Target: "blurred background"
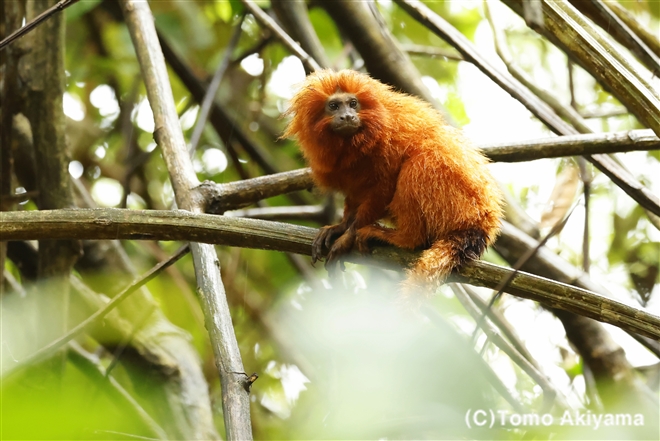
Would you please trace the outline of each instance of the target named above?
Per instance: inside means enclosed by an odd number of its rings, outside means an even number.
[[[411,307],[397,296],[398,272],[349,263],[341,281],[330,282],[321,264],[312,268],[308,258],[279,252],[219,246],[220,267],[246,372],[260,374],[251,390],[253,431],[256,439],[501,439],[550,436],[548,427],[468,428],[466,411],[485,408],[514,414],[551,412],[558,423],[564,411],[645,414],[644,427],[623,424],[604,431],[570,425],[554,428],[554,436],[581,439],[658,439],[658,342],[642,342],[618,328],[548,310],[537,303],[506,295],[496,303],[497,327],[549,383],[542,386],[476,327],[476,322],[455,291],[461,287],[444,286],[422,309]],[[35,243],[12,242],[7,245],[1,305],[2,417],[0,439],[84,438],[89,439],[215,438],[224,433],[220,385],[195,288],[191,257],[186,256],[70,346],[64,359],[13,369],[16,364],[54,339],[46,297],[58,288],[37,276]],[[227,56],[227,65],[214,98],[215,111],[201,130],[192,160],[199,179],[223,183],[305,167],[295,141],[278,139],[287,123],[280,115],[306,73],[304,66],[236,0],[150,1],[168,67],[181,126],[189,142],[198,124],[200,104],[219,65]],[[82,0],[65,11],[66,141],[75,205],[140,209],[171,209],[174,198],[164,161],[153,139],[154,122],[131,40],[116,2]],[[544,245],[551,262],[536,267],[535,273],[586,288],[660,316],[660,222],[584,159],[569,157],[489,165],[508,198],[507,221],[535,244],[576,205],[562,230]],[[477,145],[486,148],[555,136],[548,128],[459,52],[392,1],[300,3],[319,45],[312,54],[323,67],[357,69],[430,100]],[[573,113],[583,133],[617,132],[647,128],[604,85],[544,36],[531,29],[516,9],[522,2],[452,0],[423,3],[466,37],[496,70],[519,70],[544,100],[548,95]],[[75,325],[180,245],[172,242],[121,241],[128,265],[112,242],[88,241],[74,269],[68,325]],[[262,218],[316,227],[335,222],[341,198],[312,190],[276,197],[225,215]],[[14,157],[13,195],[22,196],[12,210],[35,210],[35,168],[31,163],[29,122],[20,112],[14,112],[11,147]],[[615,158],[655,195],[660,194],[660,150],[620,153]],[[628,17],[659,42],[660,1],[606,2],[612,13]],[[299,2],[255,1],[304,46],[305,36],[288,7]],[[597,31],[633,66],[657,97],[660,79],[602,26]],[[368,59],[367,30],[395,43],[404,63],[394,56],[382,67]],[[500,265],[511,265],[526,251],[503,239],[484,259]],[[4,53],[3,82],[8,82],[7,65],[28,47],[26,41]],[[467,287],[473,305],[490,300],[491,290]],[[356,30],[344,14],[357,14],[359,8],[371,18]],[[7,6],[3,36],[13,31]],[[405,72],[402,82],[390,79],[392,69]]]

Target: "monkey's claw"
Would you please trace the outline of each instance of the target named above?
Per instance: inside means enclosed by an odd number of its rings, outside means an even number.
[[[322,227],[312,243],[312,262],[313,266],[317,261],[323,260],[323,256],[325,255],[325,250],[330,250],[336,237],[344,233],[346,229],[343,224],[338,224],[336,225]],[[327,262],[326,267],[327,269]]]
[[[337,268],[341,269],[341,271],[345,271],[345,265],[342,256],[346,255],[352,250],[355,243],[356,235],[354,231],[349,229],[337,239],[335,241],[330,248],[330,250],[327,255],[326,260],[325,267],[328,271],[331,277],[337,274]]]
[[[336,253],[331,250],[327,257],[325,262],[324,267],[327,271],[330,279],[335,279],[338,275],[340,269],[343,273],[345,270],[345,265],[343,259],[341,258],[341,254]]]

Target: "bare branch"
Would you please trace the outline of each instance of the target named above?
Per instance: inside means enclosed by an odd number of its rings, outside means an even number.
[[[249,12],[264,26],[274,33],[289,50],[300,59],[308,73],[322,69],[320,65],[308,54],[269,16],[257,5],[252,0],[241,0]]]
[[[514,78],[501,72],[489,63],[469,40],[456,29],[418,0],[395,0],[397,4],[417,20],[453,46],[469,61],[473,63],[485,74],[520,102],[555,133],[566,135],[576,134],[577,130],[563,120],[545,103]],[[647,189],[619,164],[601,155],[584,156],[589,161],[643,207],[660,216],[660,200]],[[632,68],[618,73],[612,73],[610,80],[620,84],[622,89],[632,97],[637,97],[643,102],[635,103],[635,107],[629,107],[633,113],[635,108],[642,112],[636,116],[647,123],[657,135],[660,130],[660,101],[638,77]],[[604,70],[617,70],[612,65],[623,62],[613,61],[606,50],[598,45],[593,55],[603,63],[600,68]],[[561,20],[565,20],[569,6],[561,2],[552,2],[554,10],[562,7]],[[586,24],[582,23],[581,31],[588,32],[585,28]],[[589,45],[595,39],[592,35]],[[586,37],[578,33],[581,39]],[[617,52],[612,47],[611,52]]]
[[[463,55],[454,50],[431,46],[412,44],[402,44],[401,46],[402,50],[406,52],[410,55],[426,56],[436,58],[434,57],[439,57],[454,61],[464,61]]]
[[[17,39],[30,32],[43,22],[52,16],[60,12],[79,1],[80,0],[62,0],[36,17],[28,23],[8,36],[0,42],[0,51],[6,46],[10,44]]]
[[[271,2],[271,6],[288,32],[295,40],[300,42],[301,47],[316,61],[324,68],[330,67],[331,63],[310,21],[306,3],[304,0],[275,0]]]
[[[453,291],[459,301],[474,320],[492,342],[505,353],[510,357],[512,361],[516,364],[534,380],[544,390],[544,402],[549,404],[556,400],[561,408],[568,408],[565,398],[550,382],[546,376],[540,371],[536,365],[526,358],[510,343],[502,337],[494,326],[489,322],[482,319],[481,313],[461,286],[457,284],[452,286]]]
[[[138,58],[155,122],[154,138],[161,148],[169,172],[178,206],[186,210],[201,211],[204,201],[199,192],[193,190],[199,183],[188,153],[176,110],[164,58],[148,3],[131,0],[121,0],[121,6]],[[249,388],[244,386],[247,378],[245,374],[220,273],[217,255],[213,246],[192,242],[191,248],[199,295],[222,387],[222,403],[227,439],[252,440],[250,413]]]
[[[0,236],[7,240],[30,240],[46,238],[120,239],[183,240],[252,248],[275,250],[310,255],[312,241],[318,231],[307,227],[250,219],[244,219],[176,211],[142,211],[110,209],[80,210],[65,210],[10,212],[0,212]],[[660,317],[589,291],[529,274],[519,272],[511,281],[507,289],[508,293],[540,302],[549,307],[561,309],[617,326],[623,329],[660,340]],[[476,261],[465,266],[449,280],[494,288],[514,270],[480,261]],[[409,250],[382,247],[374,249],[368,262],[380,266],[393,269],[413,265],[419,254]],[[351,261],[365,263],[365,257],[353,255]]]
[[[511,143],[480,146],[486,155],[494,162],[516,162],[547,158],[583,155],[606,154],[619,152],[660,150],[660,139],[649,129],[624,132],[618,132],[564,136]]]
[[[257,201],[295,191],[310,189],[313,185],[310,169],[306,168],[261,177],[218,185],[212,182],[204,182],[199,190],[208,202],[206,212],[218,214],[223,213],[228,210],[245,207]]]

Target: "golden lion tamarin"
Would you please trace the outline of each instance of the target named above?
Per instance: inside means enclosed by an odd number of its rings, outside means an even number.
[[[426,289],[444,281],[453,269],[470,260],[478,259],[499,233],[502,210],[502,197],[498,187],[487,168],[487,159],[464,138],[460,131],[446,124],[441,114],[421,99],[394,91],[388,86],[364,74],[348,70],[337,72],[325,70],[308,75],[299,92],[294,96],[287,114],[294,115],[283,136],[296,138],[311,169],[316,185],[345,194],[344,219],[338,224],[321,228],[313,243],[312,262],[318,261],[327,248],[326,269],[335,269],[341,255],[355,248],[362,252],[368,252],[370,241],[374,240],[404,248],[425,250],[408,274],[405,290]],[[382,219],[390,221],[396,228],[388,228],[376,223]]]

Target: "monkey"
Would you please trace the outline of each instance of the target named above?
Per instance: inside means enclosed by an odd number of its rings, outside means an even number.
[[[451,272],[467,262],[478,259],[495,240],[500,230],[502,213],[502,193],[488,169],[486,157],[465,138],[461,131],[447,124],[440,112],[419,98],[399,92],[366,74],[350,70],[322,70],[308,75],[284,115],[293,116],[281,137],[296,139],[312,172],[312,178],[317,186],[342,193],[345,197],[343,217],[339,224],[321,227],[312,245],[312,264],[321,259],[327,249],[325,265],[329,272],[343,267],[342,256],[353,250],[367,254],[376,242],[414,250],[423,250],[420,257],[406,273],[404,292],[428,292],[444,282]],[[378,221],[388,221],[393,227],[386,226]]]

